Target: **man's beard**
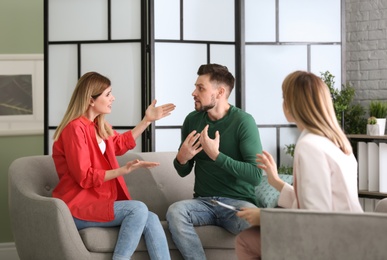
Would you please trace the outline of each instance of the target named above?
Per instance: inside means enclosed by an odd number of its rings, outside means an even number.
[[[206,112],[211,109],[215,107],[216,104],[214,95],[212,95],[211,98],[211,103],[208,105],[204,106],[200,105],[202,106],[196,106],[195,104],[195,110],[199,112]]]

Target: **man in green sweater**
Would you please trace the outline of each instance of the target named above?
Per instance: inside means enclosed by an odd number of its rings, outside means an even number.
[[[181,177],[188,175],[194,166],[195,182],[193,199],[176,202],[169,207],[167,214],[167,218],[172,237],[176,245],[185,259],[202,260],[206,258],[201,242],[195,231],[193,226],[210,225],[215,225],[223,227],[232,233],[237,234],[249,226],[248,222],[236,216],[234,211],[213,203],[213,200],[239,208],[256,206],[255,188],[260,182],[262,174],[261,170],[256,167],[256,153],[263,153],[258,129],[255,121],[251,115],[228,103],[228,98],[234,86],[235,79],[225,66],[214,64],[201,65],[198,71],[198,77],[195,84],[195,89],[192,94],[195,102],[195,110],[186,117],[182,127],[182,142],[174,162],[174,166]]]

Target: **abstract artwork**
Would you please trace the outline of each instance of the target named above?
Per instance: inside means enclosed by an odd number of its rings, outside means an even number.
[[[44,81],[44,68],[43,55],[39,54],[5,54],[0,56],[0,135],[18,135],[43,134],[43,113],[44,93],[43,89]]]
[[[33,115],[32,75],[0,75],[0,115]]]

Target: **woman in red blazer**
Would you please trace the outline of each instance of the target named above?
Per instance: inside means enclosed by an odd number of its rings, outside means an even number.
[[[73,93],[66,112],[54,135],[53,158],[59,178],[59,182],[53,193],[53,197],[61,199],[66,203],[70,210],[78,230],[88,227],[102,227],[121,226],[114,252],[113,259],[129,259],[135,250],[142,235],[144,235],[148,250],[151,259],[170,259],[166,237],[157,215],[149,211],[146,205],[139,201],[132,200],[124,180],[123,176],[141,167],[155,167],[159,163],[134,160],[121,167],[118,164],[116,157],[125,153],[136,146],[135,141],[152,122],[169,115],[176,107],[172,104],[166,104],[155,108],[156,100],[149,106],[142,121],[133,129],[122,134],[115,131],[105,120],[105,115],[111,112],[112,104],[115,99],[112,93],[111,83],[109,79],[95,72],[88,72],[80,78]]]

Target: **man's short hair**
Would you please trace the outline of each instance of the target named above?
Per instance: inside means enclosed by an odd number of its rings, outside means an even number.
[[[233,90],[235,80],[234,76],[230,73],[227,67],[222,65],[216,64],[204,64],[199,67],[197,74],[200,76],[209,74],[210,78],[211,83],[212,82],[214,81],[219,84],[224,84],[229,87],[229,91],[231,94],[232,88]]]

